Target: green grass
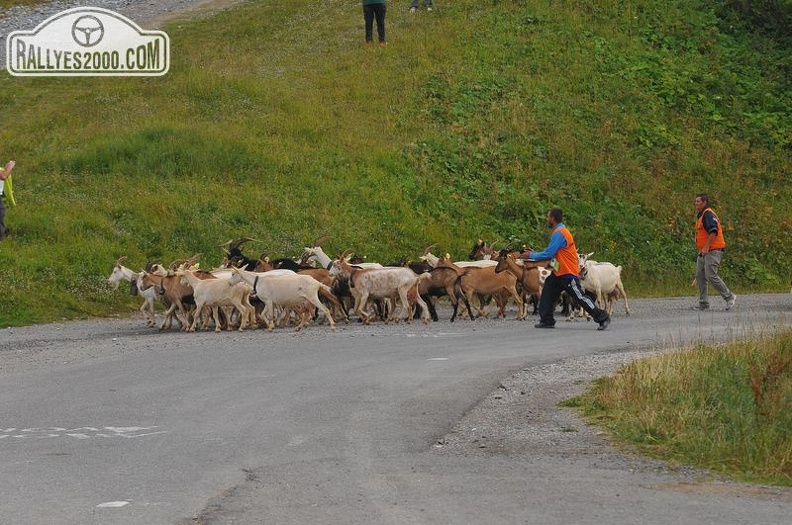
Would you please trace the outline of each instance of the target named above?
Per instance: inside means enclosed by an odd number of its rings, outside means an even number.
[[[591,422],[605,428],[621,442],[634,445],[639,451],[671,462],[709,469],[741,480],[769,484],[792,486],[792,385],[792,330],[787,329],[776,334],[759,337],[754,341],[738,342],[716,347],[702,344],[687,350],[636,361],[623,367],[612,377],[599,379],[584,395],[564,403],[582,411]]]
[[[695,263],[692,235],[695,192],[708,191],[725,225],[728,251],[721,274],[736,291],[788,290],[791,264],[792,212],[789,175],[792,164],[791,54],[784,37],[730,11],[728,2],[569,2],[456,0],[414,15],[391,4],[388,15],[389,47],[364,49],[361,6],[343,0],[323,1],[249,1],[208,19],[175,22],[164,27],[171,40],[171,72],[160,78],[16,78],[0,72],[1,157],[16,159],[15,192],[19,205],[7,211],[12,237],[0,244],[0,326],[128,312],[137,302],[103,285],[115,259],[124,254],[134,269],[153,259],[166,262],[202,252],[205,267],[221,261],[220,243],[248,235],[264,242],[249,246],[250,255],[294,256],[315,237],[329,236],[324,248],[332,254],[349,248],[380,261],[419,256],[424,246],[438,242],[441,250],[462,258],[477,237],[498,243],[517,240],[541,249],[548,239],[544,219],[548,207],[562,206],[581,250],[621,265],[630,295],[688,294]],[[775,3],[783,15],[790,2]]]

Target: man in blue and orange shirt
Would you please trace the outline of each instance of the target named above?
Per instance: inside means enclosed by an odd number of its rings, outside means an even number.
[[[723,229],[718,217],[709,205],[708,196],[702,193],[695,196],[695,204],[698,214],[696,224],[696,247],[698,252],[696,274],[696,279],[699,289],[699,305],[694,309],[705,310],[709,308],[708,286],[710,283],[726,302],[726,310],[730,310],[736,302],[736,295],[731,292],[718,274],[723,252],[726,246],[723,234]]]
[[[603,310],[598,308],[590,297],[584,292],[580,283],[580,270],[578,253],[572,234],[563,223],[563,214],[561,209],[553,208],[547,214],[547,224],[553,231],[547,248],[540,252],[529,251],[520,257],[532,261],[552,260],[553,272],[547,277],[542,290],[539,306],[540,322],[534,326],[538,328],[555,328],[554,312],[557,300],[563,291],[567,291],[599,325],[598,330],[605,330],[611,322],[610,316]]]

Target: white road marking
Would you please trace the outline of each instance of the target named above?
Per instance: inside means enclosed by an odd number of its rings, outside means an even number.
[[[428,361],[444,361],[448,360],[448,358],[429,358]]]
[[[410,333],[404,335],[409,338],[415,337],[432,338],[455,337],[463,336],[465,334],[459,333],[451,333],[439,332],[435,334],[430,334],[424,333],[420,334]]]
[[[167,433],[167,431],[157,430],[159,426],[143,427],[132,426],[128,427],[82,427],[69,429],[62,427],[52,427],[42,428],[0,428],[0,439],[14,438],[19,439],[42,439],[68,437],[81,440],[95,438],[136,438]]]
[[[113,502],[108,502],[99,504],[95,507],[100,508],[120,508],[125,506],[129,504],[129,502],[127,501],[111,501]]]

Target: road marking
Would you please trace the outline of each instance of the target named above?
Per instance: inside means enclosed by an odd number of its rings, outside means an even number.
[[[446,361],[449,359],[447,358],[429,358],[428,361]]]
[[[452,337],[457,337],[465,335],[461,333],[455,333],[439,332],[435,334],[431,334],[421,333],[423,334],[409,333],[404,336],[409,338],[414,337],[433,338]]]
[[[0,439],[42,439],[67,437],[81,440],[95,438],[137,438],[168,433],[163,430],[157,430],[159,426],[141,427],[111,427],[82,427],[69,429],[64,427],[26,428],[0,428]]]
[[[125,506],[129,504],[131,502],[127,501],[114,501],[110,502],[102,503],[95,506],[98,508],[120,508]]]

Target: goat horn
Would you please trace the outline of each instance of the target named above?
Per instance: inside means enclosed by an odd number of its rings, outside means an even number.
[[[123,256],[118,258],[115,264],[116,267],[120,267],[122,261],[126,260],[127,258],[127,256]]]
[[[425,248],[423,252],[423,256],[426,256],[432,248],[436,247],[439,244],[437,243],[433,243]]]
[[[251,241],[256,242],[263,242],[249,237],[244,237],[234,241],[231,246],[232,250],[234,248],[238,249],[244,244]]]
[[[169,269],[172,270],[173,270],[181,264],[182,264],[186,261],[183,259],[176,259],[169,265]]]

